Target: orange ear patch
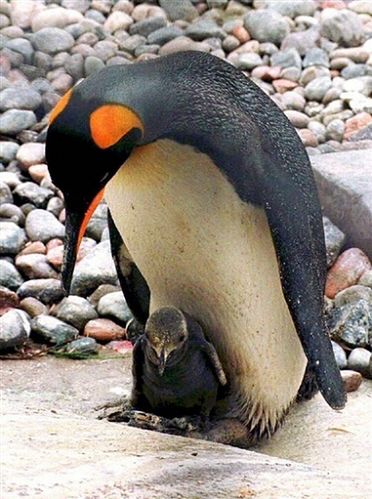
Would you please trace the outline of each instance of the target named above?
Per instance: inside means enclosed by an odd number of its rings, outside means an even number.
[[[143,132],[144,128],[142,123],[138,116],[131,110],[125,106],[114,104],[108,104],[100,107],[93,112],[90,117],[90,129],[92,137],[96,145],[102,149],[105,149],[110,147],[116,143],[133,128],[138,128]]]
[[[72,89],[71,89],[66,92],[58,102],[51,112],[49,120],[49,124],[52,124],[58,116],[60,114],[61,114],[68,104],[70,100],[72,93]]]

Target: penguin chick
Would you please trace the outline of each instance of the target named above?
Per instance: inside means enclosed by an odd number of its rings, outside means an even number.
[[[166,307],[157,310],[149,318],[145,327],[145,333],[137,340],[133,352],[133,363],[132,367],[133,379],[132,404],[134,408],[170,418],[189,415],[200,415],[203,421],[207,419],[216,402],[219,387],[226,385],[226,377],[215,349],[212,344],[207,341],[199,324],[193,319],[176,308],[172,307]]]

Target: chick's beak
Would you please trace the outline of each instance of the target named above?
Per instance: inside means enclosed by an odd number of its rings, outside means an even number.
[[[166,365],[166,356],[164,348],[161,351],[159,358],[158,370],[161,377],[163,375]]]
[[[62,280],[65,291],[69,294],[71,285],[74,267],[80,245],[90,219],[96,208],[102,199],[105,190],[101,190],[93,199],[86,210],[70,209],[67,202],[66,205],[65,240],[64,247],[64,253],[62,271]]]

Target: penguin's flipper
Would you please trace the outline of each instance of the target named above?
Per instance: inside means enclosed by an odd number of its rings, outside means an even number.
[[[132,354],[132,374],[133,382],[130,400],[133,408],[141,410],[146,410],[148,404],[143,394],[142,386],[143,382],[143,367],[145,359],[144,346],[144,336],[139,337],[134,346]]]
[[[213,345],[207,341],[203,345],[203,350],[206,354],[211,364],[219,382],[224,387],[227,383],[226,376],[219,358],[217,353]]]
[[[146,281],[133,261],[118,230],[115,225],[109,210],[108,212],[108,224],[110,237],[111,249],[112,254],[120,284],[129,308],[138,322],[144,325],[149,315],[150,291]]]
[[[335,360],[330,340],[327,333],[323,311],[324,290],[326,275],[325,251],[323,231],[315,184],[312,180],[310,166],[307,176],[295,176],[290,166],[299,161],[292,152],[293,161],[278,165],[273,157],[260,176],[261,197],[268,219],[278,259],[283,292],[309,364],[309,368],[314,371],[319,389],[331,408],[338,409],[345,407],[346,398],[341,376]],[[306,156],[301,158],[308,163]]]

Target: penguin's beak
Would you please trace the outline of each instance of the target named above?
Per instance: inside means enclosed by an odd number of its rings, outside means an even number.
[[[167,356],[166,356],[164,348],[161,351],[159,358],[159,362],[158,369],[160,376],[162,376],[164,372],[166,365],[166,360]]]
[[[66,204],[65,238],[64,247],[64,254],[62,270],[62,282],[67,295],[70,291],[73,273],[79,248],[83,237],[90,219],[96,208],[102,199],[104,194],[104,190],[101,190],[94,198],[87,208],[89,209],[70,209],[67,201]]]

